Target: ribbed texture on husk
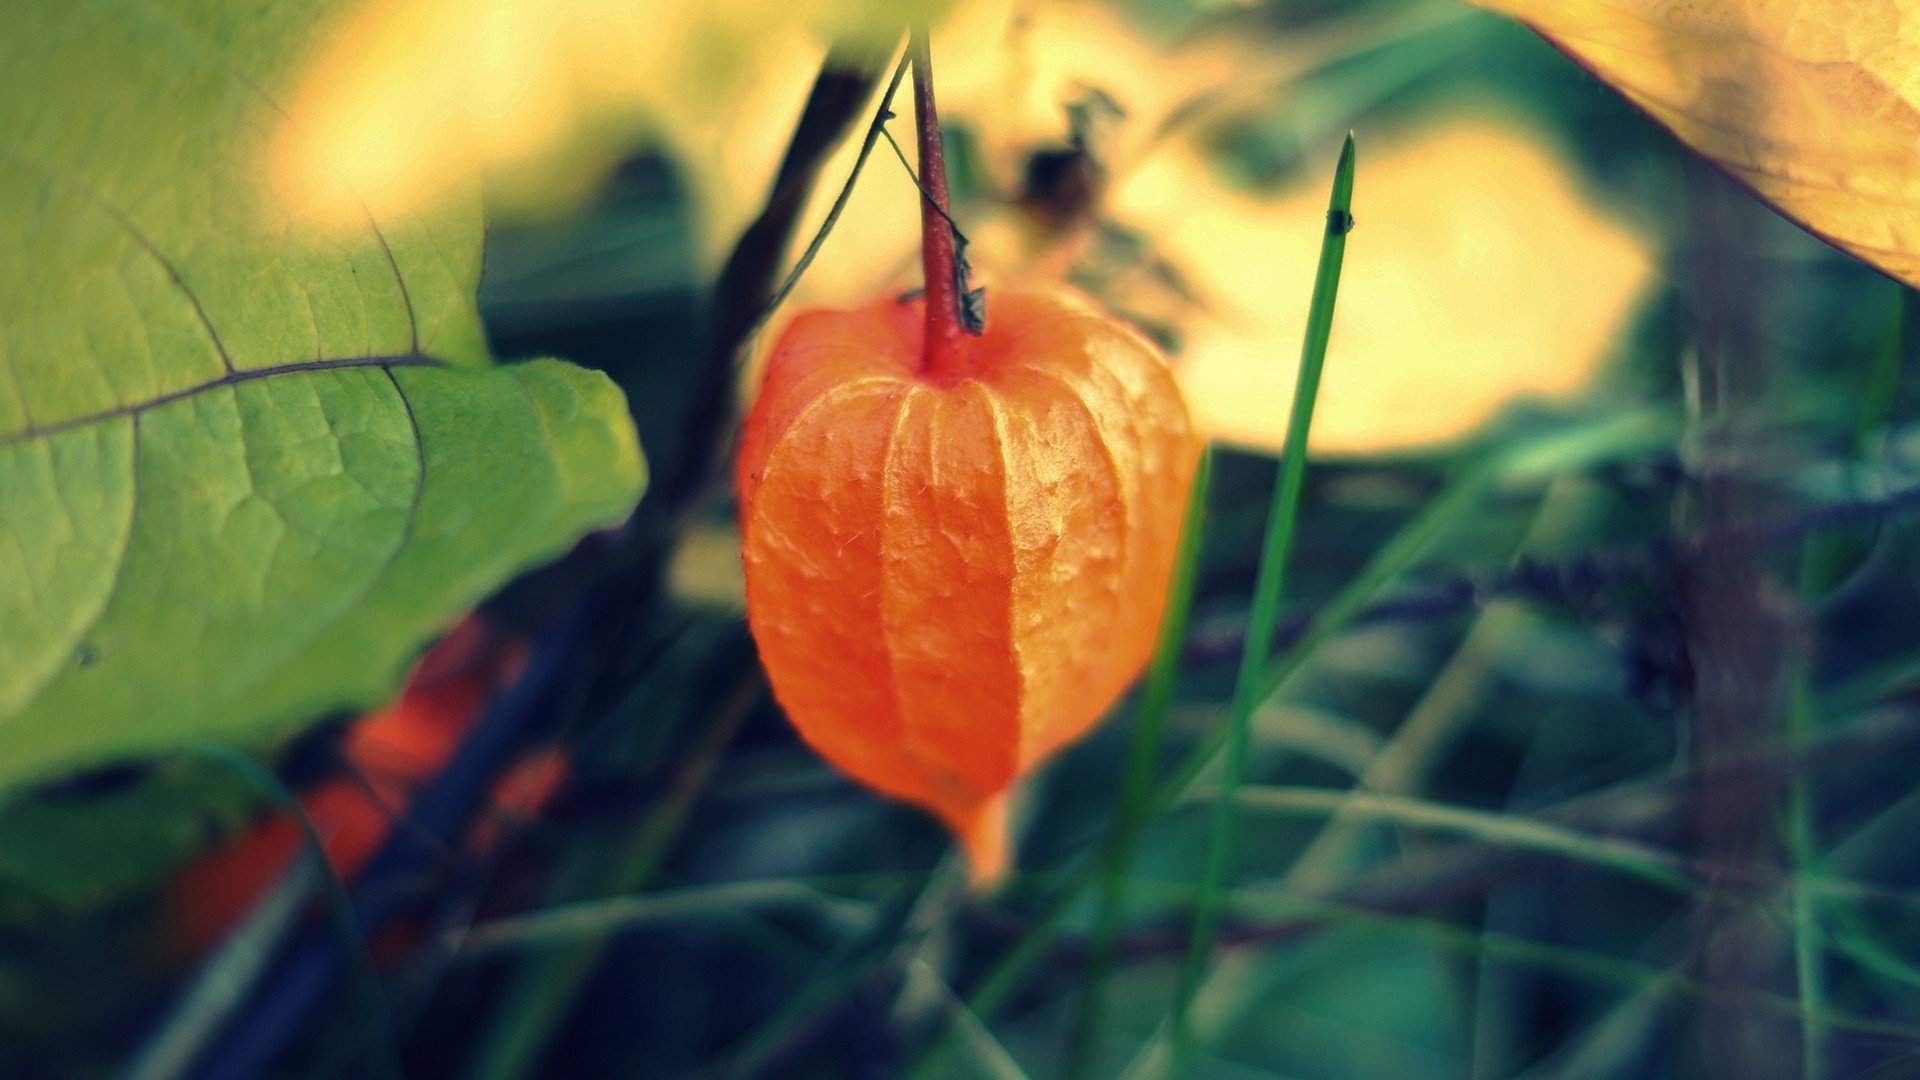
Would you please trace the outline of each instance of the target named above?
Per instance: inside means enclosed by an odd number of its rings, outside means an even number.
[[[1137,675],[1152,650],[1198,444],[1166,361],[1142,336],[1065,291],[995,289],[987,334],[964,341],[954,373],[935,380],[919,373],[923,312],[920,303],[883,300],[859,311],[801,313],[779,339],[747,425],[737,472],[751,626],[778,699],[802,735],[837,767],[864,784],[938,814],[967,848],[977,880],[996,877],[1006,862],[1004,794],[1021,774],[1091,727]]]

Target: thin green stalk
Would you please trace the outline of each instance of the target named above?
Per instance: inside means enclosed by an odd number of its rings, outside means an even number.
[[[1513,604],[1486,604],[1476,615],[1458,645],[1353,784],[1354,791],[1399,795],[1416,795],[1435,758],[1460,736],[1460,727],[1468,721],[1490,675],[1493,657],[1509,642],[1527,633],[1524,611]],[[1290,888],[1310,891],[1341,871],[1364,834],[1346,814],[1336,814],[1294,860],[1284,879]],[[1552,547],[1554,542],[1586,523],[1577,490],[1563,481],[1554,481],[1548,487],[1509,562],[1516,564]]]
[[[1857,465],[1868,457],[1869,443],[1873,435],[1891,420],[1897,408],[1902,374],[1910,334],[1920,300],[1920,294],[1902,285],[1899,291],[1885,338],[1876,354],[1861,392],[1851,437],[1852,455]]]
[[[1606,985],[1639,991],[1653,982],[1668,983],[1676,995],[1744,1001],[1772,1016],[1799,1017],[1803,1012],[1796,998],[1766,990],[1720,988],[1679,975],[1683,968],[1665,968],[1641,959],[1622,957],[1461,924],[1443,917],[1407,913],[1374,901],[1286,893],[1268,884],[1228,889],[1228,898],[1243,923],[1232,945],[1236,949],[1256,949],[1269,942],[1296,940],[1308,927],[1341,926],[1362,930],[1376,930],[1464,954],[1483,952],[1492,957],[1534,964]],[[1920,1026],[1830,1007],[1822,1011],[1820,1019],[1832,1029],[1919,1039]],[[1190,901],[1196,889],[1192,884],[1141,879],[1133,883],[1136,890],[1160,903]],[[1017,879],[1037,885],[1055,881],[1073,884],[1063,874],[1027,873]],[[1909,964],[1895,978],[1920,986],[1920,968]],[[1885,946],[1870,942],[1865,949],[1887,951]],[[1132,1068],[1122,1075],[1142,1072]]]
[[[498,1014],[506,1021],[487,1030],[468,1068],[476,1080],[510,1080],[533,1073],[582,988],[598,965],[606,935],[578,937],[567,947],[540,955],[514,973]],[[653,883],[720,760],[763,692],[756,680],[742,686],[725,704],[681,765],[670,788],[640,828],[630,852],[612,862],[610,893],[639,894]]]
[[[772,879],[729,882],[563,904],[520,915],[499,918],[480,924],[458,941],[459,957],[464,963],[491,957],[503,952],[540,949],[602,939],[639,927],[681,919],[734,916],[760,908],[795,907],[813,909],[836,921],[864,920],[871,912],[866,902],[834,896],[811,882]]]
[[[318,875],[311,863],[303,861],[290,868],[200,968],[186,992],[122,1074],[125,1080],[178,1080],[191,1074],[192,1067],[225,1021],[253,990],[275,955],[275,949],[308,910]]]
[[[1105,985],[1126,897],[1126,877],[1141,830],[1148,818],[1148,801],[1164,738],[1164,730],[1176,682],[1192,604],[1206,499],[1210,483],[1212,452],[1210,448],[1201,454],[1191,485],[1183,517],[1181,536],[1156,646],[1141,699],[1127,761],[1116,822],[1104,850],[1098,914],[1078,1012],[1070,1038],[1066,1076],[1084,1075],[1089,1047],[1102,1022],[1105,1008]]]
[[[1684,963],[1671,967],[1665,976],[1652,978],[1608,1010],[1575,1039],[1569,1040],[1511,1080],[1597,1080],[1628,1075],[1650,1040],[1649,1030],[1663,1015],[1663,1005],[1678,996],[1684,984]]]
[[[1730,989],[1691,979],[1677,978],[1671,970],[1642,961],[1534,939],[1467,927],[1437,917],[1405,914],[1319,900],[1244,890],[1234,893],[1234,900],[1251,919],[1264,912],[1272,916],[1371,929],[1468,955],[1482,954],[1506,961],[1534,965],[1599,985],[1638,991],[1657,983],[1670,985],[1676,995],[1702,1000],[1725,1000],[1741,1003],[1759,1013],[1797,1020],[1810,1019],[1799,1002],[1792,997],[1761,989]],[[1825,1008],[1812,1018],[1831,1029],[1905,1039],[1920,1038],[1920,1026],[1861,1012]]]
[[[1817,801],[1805,771],[1795,771],[1788,789],[1788,846],[1794,874],[1790,888],[1797,992],[1803,1009],[1801,1031],[1803,1080],[1824,1080],[1828,1073],[1825,1062],[1826,1027],[1820,1020],[1826,1007],[1826,942],[1821,901],[1824,867],[1816,831]],[[1901,287],[1883,344],[1875,357],[1854,420],[1850,442],[1852,494],[1859,498],[1872,437],[1894,417],[1916,293]],[[1800,595],[1810,602],[1842,575],[1837,537],[1815,538],[1802,556]],[[1807,659],[1798,658],[1792,675],[1787,719],[1788,737],[1796,743],[1813,735],[1816,704]]]
[[[1874,441],[1894,423],[1918,293],[1901,286],[1880,345],[1873,355],[1866,378],[1857,390],[1857,405],[1847,438],[1846,489],[1849,499],[1871,499],[1885,494],[1884,453],[1876,455]],[[1890,523],[1882,520],[1871,527],[1877,538],[1862,545],[1862,538],[1845,529],[1818,533],[1809,538],[1801,573],[1801,596],[1804,602],[1816,604],[1829,589],[1844,588],[1849,577],[1871,562],[1874,547],[1883,540]]]
[[[1920,1029],[1865,1014],[1825,1008],[1811,1018],[1796,999],[1764,990],[1727,990],[1679,976],[1680,968],[1662,968],[1637,960],[1461,925],[1442,918],[1402,913],[1260,888],[1229,890],[1234,907],[1250,925],[1234,946],[1240,949],[1257,948],[1263,941],[1288,939],[1310,927],[1336,927],[1407,939],[1464,956],[1474,956],[1556,972],[1599,986],[1656,993],[1664,999],[1727,1000],[1761,1013],[1799,1021],[1811,1019],[1829,1028],[1895,1038],[1912,1038]],[[1143,1046],[1133,1062],[1117,1074],[1122,1080],[1142,1080],[1162,1073],[1165,1023],[1160,1031]],[[1181,886],[1143,881],[1139,888],[1156,896],[1177,896]],[[1269,922],[1266,932],[1252,928]]]
[[[1353,136],[1349,133],[1337,167],[1281,466],[1281,476],[1274,497],[1229,719],[1222,780],[1195,908],[1192,933],[1176,994],[1173,1014],[1174,1074],[1190,1073],[1195,1047],[1189,1019],[1193,995],[1208,964],[1223,903],[1222,891],[1234,860],[1236,812],[1234,797],[1244,769],[1251,715],[1264,698],[1265,675],[1285,577],[1285,567],[1297,521],[1311,421],[1330,336],[1347,236],[1350,231],[1355,152]]]
[[[1788,845],[1795,875],[1790,886],[1797,991],[1802,1009],[1801,1020],[1802,1080],[1825,1080],[1825,1059],[1826,1029],[1820,1018],[1826,1013],[1826,962],[1819,896],[1822,867],[1814,825],[1815,804],[1811,785],[1803,770],[1795,772],[1788,791]],[[1789,738],[1797,741],[1809,735],[1813,716],[1813,695],[1804,660],[1797,664],[1792,682],[1787,720]]]
[[[725,1080],[761,1075],[810,1019],[844,999],[846,994],[885,966],[897,951],[891,946],[926,896],[941,883],[942,874],[932,871],[912,875],[877,905],[864,930],[843,940],[815,966],[813,973],[772,1014],[745,1035],[719,1060],[697,1071],[700,1076]]]
[[[894,939],[894,946],[885,966],[895,971],[910,971],[917,965],[940,971],[954,947],[956,916],[970,898],[966,857],[957,847],[949,849],[933,870],[929,885],[912,907]],[[938,1008],[937,994],[926,993],[911,979],[903,980],[892,997],[889,1013],[892,1022],[903,1031],[922,1026],[925,1018]],[[951,1012],[946,1016],[957,1019]]]
[[[308,864],[323,889],[330,919],[338,936],[354,993],[359,997],[372,1043],[370,1068],[375,1075],[397,1078],[402,1076],[400,1049],[390,1010],[345,885],[328,858],[322,838],[303,805],[274,774],[253,757],[216,742],[196,742],[189,749],[246,777],[290,814],[301,830]],[[245,997],[236,994],[226,1004],[239,1004]],[[210,1025],[203,1034],[212,1035],[218,1025]],[[217,960],[230,959],[224,949]]]
[[[1902,950],[1890,947],[1878,940],[1864,918],[1858,912],[1836,905],[1830,912],[1830,926],[1826,928],[1823,940],[1866,970],[1884,979],[1912,988],[1920,988],[1920,966],[1903,954]]]
[[[943,1009],[949,1013],[955,1026],[972,1052],[977,1070],[990,1080],[1029,1080],[1029,1076],[986,1026],[951,989],[935,968],[924,959],[917,958],[908,965],[908,979],[921,981],[930,987]]]
[[[1674,892],[1688,895],[1698,884],[1676,854],[1630,839],[1584,833],[1544,820],[1506,812],[1451,805],[1408,796],[1341,789],[1286,786],[1244,787],[1240,793],[1240,802],[1250,809],[1314,817],[1349,816],[1456,835],[1491,845],[1507,846],[1555,855],[1584,864],[1611,869]]]
[[[750,337],[768,322],[797,285],[816,257],[835,226],[851,197],[857,180],[880,137],[884,133],[886,120],[892,118],[891,103],[909,65],[910,55],[903,51],[880,98],[875,114],[863,138],[848,176],[817,231],[793,266],[753,322],[745,337]]]
[[[1876,888],[1870,897],[1856,883],[1823,876],[1817,883],[1822,906],[1822,941],[1869,973],[1907,987],[1920,987],[1920,966],[1900,948],[1883,943],[1861,909],[1863,904],[1874,902],[1902,904],[1910,902],[1901,895],[1888,895]],[[1920,791],[1910,791],[1850,828],[1846,836],[1831,845],[1822,863],[1833,871],[1859,862],[1864,855],[1884,850],[1887,844],[1905,844],[1909,830],[1904,826],[1920,803]]]

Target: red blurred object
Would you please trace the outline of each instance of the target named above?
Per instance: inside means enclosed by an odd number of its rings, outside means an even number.
[[[321,781],[300,795],[301,807],[313,823],[330,864],[343,880],[352,881],[403,817],[416,789],[443,768],[496,691],[516,676],[524,662],[526,647],[474,615],[464,619],[422,657],[396,701],[355,721],[341,742],[348,773]],[[291,813],[277,812],[189,864],[168,886],[166,902],[178,948],[196,954],[216,944],[264,895],[300,854],[305,842],[300,822]],[[475,825],[469,841],[479,851],[496,843],[503,821],[537,814],[559,787],[566,773],[566,756],[555,748],[531,750],[494,784],[491,809]]]

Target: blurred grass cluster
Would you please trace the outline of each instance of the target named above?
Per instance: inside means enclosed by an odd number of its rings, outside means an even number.
[[[1279,691],[1256,709],[1218,952],[1194,999],[1198,1077],[1319,1079],[1920,1076],[1919,626],[1912,302],[1903,289],[1782,221],[1522,27],[1436,0],[1124,0],[1101,4],[961,4],[936,31],[959,217],[990,291],[994,274],[1066,275],[1165,344],[1218,447],[1164,759],[1168,767],[1218,738],[1232,696],[1338,140],[1359,134],[1352,238],[1277,636]],[[745,625],[732,509],[718,493],[696,501],[667,568],[671,599],[626,632],[618,665],[550,723],[570,762],[555,801],[451,880],[440,920],[375,948],[395,1050],[359,993],[338,994],[276,1076],[375,1075],[389,1052],[418,1077],[1121,1077],[1159,1074],[1216,784],[1208,771],[1139,834],[1110,959],[1097,963],[1098,853],[1117,812],[1136,702],[1032,781],[1016,800],[1017,872],[993,895],[970,895],[939,828],[840,779],[796,739],[767,693]],[[481,306],[500,356],[560,356],[607,371],[627,392],[656,476],[685,459],[719,258],[757,207],[823,50],[746,29],[724,86],[673,123],[632,132],[539,214],[505,203],[489,234]],[[147,1061],[196,978],[236,974],[242,951],[183,957],[159,896],[185,863],[273,806],[225,765],[184,760],[83,778],[8,809],[0,827],[0,1076],[108,1076]],[[840,302],[914,285],[912,180],[882,147],[791,304]],[[338,767],[337,723],[267,757],[290,790]],[[488,609],[511,625],[557,586],[536,574]],[[801,228],[815,227],[851,163],[837,156]]]

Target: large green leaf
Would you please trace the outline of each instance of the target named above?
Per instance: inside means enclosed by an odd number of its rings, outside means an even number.
[[[266,147],[285,117],[274,96],[296,73],[332,5],[297,0],[80,0],[9,5],[0,35],[0,787],[202,736],[250,739],[391,691],[412,651],[514,571],[560,552],[585,530],[619,520],[636,502],[644,473],[623,398],[604,377],[552,361],[491,368],[474,303],[482,239],[477,203],[429,220],[375,221],[344,235],[298,226],[264,180]]]

